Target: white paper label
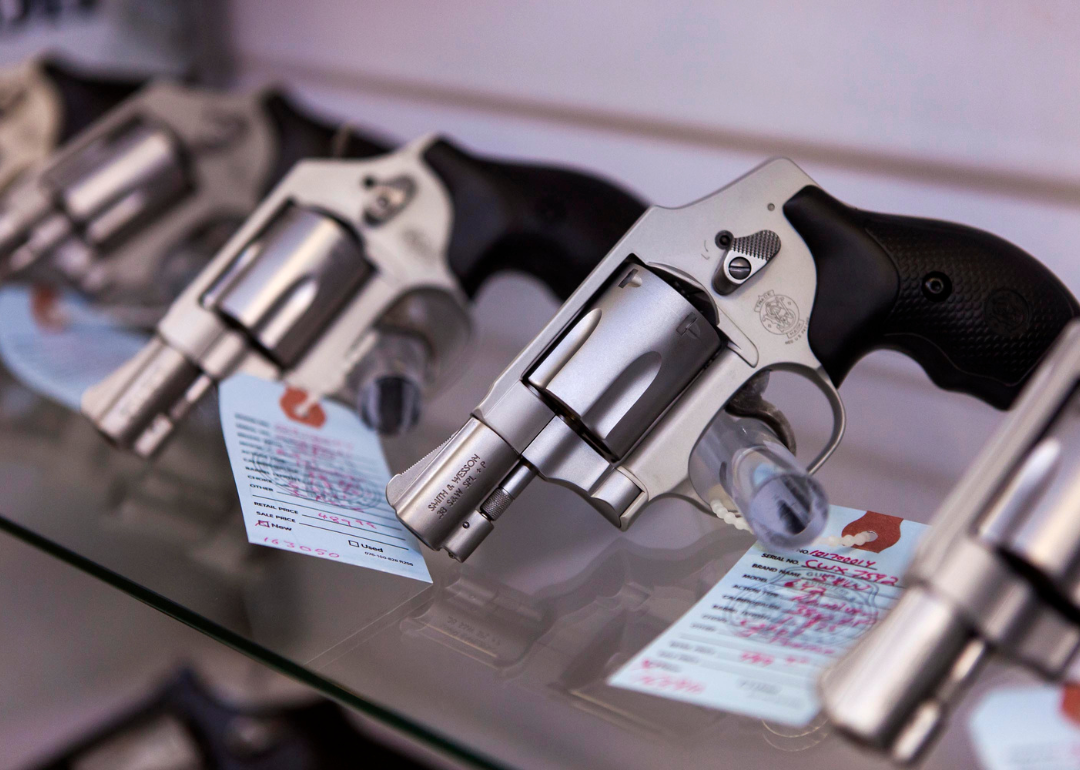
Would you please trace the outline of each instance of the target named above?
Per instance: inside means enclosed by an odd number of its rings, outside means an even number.
[[[970,717],[969,730],[981,764],[986,770],[1073,770],[1080,766],[1080,686],[1062,687],[1043,685],[1005,688],[991,692],[980,703]]]
[[[221,422],[250,542],[431,582],[417,539],[400,524],[383,494],[390,476],[377,435],[346,407],[329,401],[311,403],[303,391],[248,375],[235,375],[221,384],[219,395]]]
[[[820,710],[815,690],[817,676],[893,606],[903,589],[899,583],[925,525],[880,514],[833,506],[823,537],[876,531],[879,538],[861,547],[815,546],[789,553],[767,551],[760,543],[755,544],[695,606],[610,678],[611,685],[796,726],[808,724]]]
[[[17,285],[0,288],[0,354],[7,369],[25,386],[74,410],[78,410],[83,392],[103,379],[136,354],[149,338],[146,334],[128,329],[102,311],[95,309],[83,298],[72,292],[59,293],[50,289]]]

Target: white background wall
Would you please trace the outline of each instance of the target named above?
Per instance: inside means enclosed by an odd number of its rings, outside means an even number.
[[[391,2],[235,0],[233,33],[244,62],[257,69],[293,69],[369,92],[413,94],[444,105],[460,102],[496,113],[526,112],[578,124],[593,122],[627,133],[694,140],[702,145],[760,153],[781,149],[858,167],[889,163],[941,179],[947,170],[1009,174],[1052,187],[1080,182],[1080,159],[1070,157],[1080,135],[1075,117],[1080,8],[1069,2],[890,3],[862,0],[719,2],[629,0],[521,2],[410,0]]]

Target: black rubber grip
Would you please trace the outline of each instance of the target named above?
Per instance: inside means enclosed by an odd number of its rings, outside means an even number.
[[[866,212],[846,206],[815,186],[807,186],[785,203],[783,213],[807,243],[817,265],[817,289],[808,332],[810,347],[837,386],[861,357],[878,347],[903,351],[919,363],[937,385],[945,389],[966,392],[1002,409],[1009,406],[1065,324],[1080,313],[1076,299],[1044,265],[1011,243],[980,230],[946,222]]]
[[[264,191],[268,192],[297,162],[306,158],[324,158],[333,156],[344,158],[365,158],[388,153],[394,146],[385,138],[367,130],[361,131],[351,126],[343,127],[319,120],[303,113],[283,94],[275,91],[268,94],[264,102],[264,106],[271,120],[278,139],[279,151]],[[337,149],[334,145],[339,135],[345,139]]]
[[[101,116],[137,91],[146,81],[137,79],[112,78],[88,75],[77,68],[49,58],[41,63],[42,72],[57,90],[62,106],[62,120],[58,144],[62,144],[98,120]]]
[[[469,296],[473,296],[486,279],[498,271],[509,270],[529,273],[547,284],[561,300],[569,296],[645,210],[645,204],[626,191],[605,180],[576,171],[536,165],[504,163],[475,158],[442,139],[429,146],[423,158],[447,186],[453,204],[454,218],[448,253],[449,264]]]

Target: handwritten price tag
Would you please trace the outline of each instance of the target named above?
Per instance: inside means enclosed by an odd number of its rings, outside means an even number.
[[[907,568],[924,525],[864,511],[833,507],[824,536],[839,535],[847,528],[891,530],[889,535],[860,548],[816,547],[793,553],[773,553],[756,543],[695,606],[610,678],[610,685],[799,726],[809,723],[820,710],[814,690],[818,674],[880,619],[897,600],[903,589],[899,578]]]
[[[364,567],[431,582],[417,539],[398,522],[383,493],[390,476],[377,435],[365,426],[351,410],[331,402],[308,404],[305,394],[286,385],[240,374],[222,382],[219,400],[222,426],[250,543]]]

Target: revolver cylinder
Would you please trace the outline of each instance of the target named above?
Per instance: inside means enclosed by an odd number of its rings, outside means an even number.
[[[720,338],[714,326],[703,321],[698,310],[679,291],[655,273],[639,265],[628,265],[543,357],[527,376],[526,382],[548,400],[557,404],[559,413],[574,425],[593,443],[615,459],[623,456],[720,348]]]
[[[372,272],[358,237],[335,219],[316,210],[287,204],[226,268],[201,297],[201,305],[221,321],[215,337],[208,342],[199,366],[159,336],[123,369],[123,381],[104,404],[84,399],[84,408],[104,434],[120,444],[132,446],[139,455],[148,456],[160,446],[176,424],[213,384],[236,370],[249,352],[255,351],[280,370],[296,364],[313,341]]]
[[[372,270],[357,236],[331,216],[308,208],[288,204],[271,222],[237,257],[203,296],[201,302],[205,308],[215,310],[233,326],[246,332],[254,346],[281,368],[292,366]]]
[[[45,183],[57,191],[61,207],[81,229],[90,244],[103,243],[139,218],[169,204],[190,188],[179,143],[166,129],[136,120],[91,144],[85,150],[54,169],[44,179]]]

